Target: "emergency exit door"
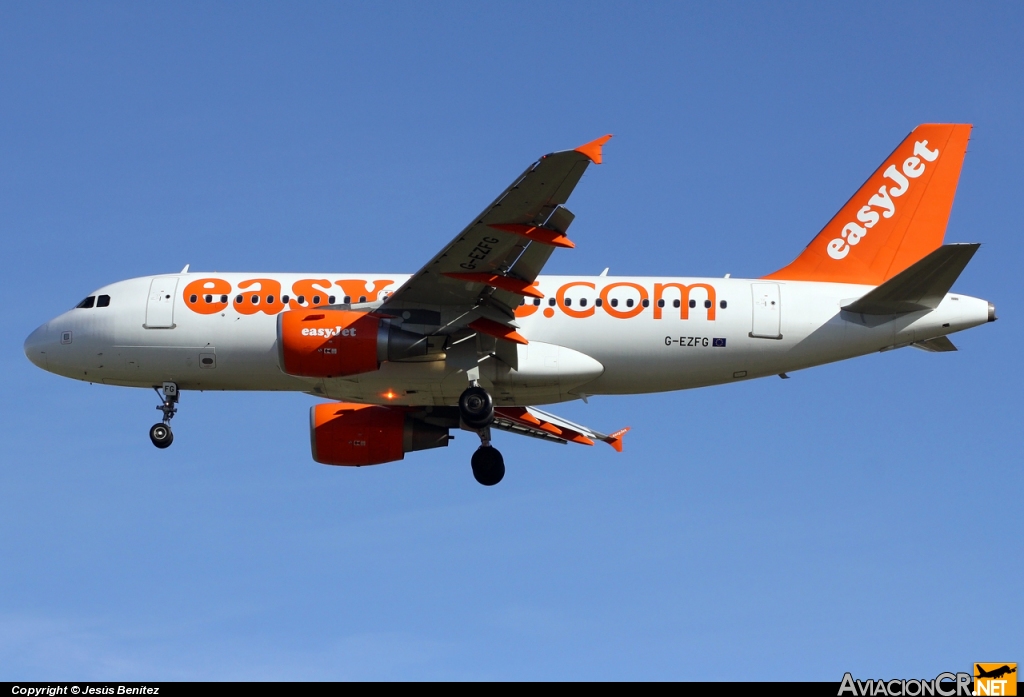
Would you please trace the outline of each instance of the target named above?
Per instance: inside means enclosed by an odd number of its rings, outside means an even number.
[[[173,313],[178,277],[159,277],[152,280],[148,298],[145,327],[149,329],[174,327]]]
[[[773,283],[751,283],[753,305],[751,337],[773,339],[781,339],[781,308],[779,284]]]

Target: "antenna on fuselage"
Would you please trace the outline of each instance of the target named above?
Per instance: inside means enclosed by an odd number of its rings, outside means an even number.
[[[191,264],[186,264],[180,273],[184,274],[188,272],[190,265]]]
[[[600,277],[604,277],[607,276],[610,267],[606,267],[599,275]]]

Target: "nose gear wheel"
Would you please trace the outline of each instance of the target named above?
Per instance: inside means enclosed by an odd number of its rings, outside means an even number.
[[[163,421],[150,427],[149,436],[154,446],[161,449],[169,447],[173,441],[173,435],[170,425],[171,420],[177,412],[177,404],[179,397],[178,389],[176,383],[170,382],[164,382],[161,388],[154,387],[162,403],[155,408],[163,413]]]
[[[149,435],[152,442],[157,448],[163,449],[169,447],[173,441],[173,434],[169,426],[163,423],[159,423],[154,425],[150,428]]]

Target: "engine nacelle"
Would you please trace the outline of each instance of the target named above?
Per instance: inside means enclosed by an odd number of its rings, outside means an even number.
[[[335,402],[320,404],[310,408],[312,458],[321,464],[354,466],[371,465],[404,459],[404,453],[438,447],[448,447],[449,429],[425,423],[409,416],[405,410],[393,407]]]
[[[392,325],[391,320],[370,313],[341,310],[284,311],[278,315],[278,337],[279,368],[289,375],[321,378],[346,376],[375,371],[386,360],[399,360],[426,356],[433,348],[431,338],[409,332]]]

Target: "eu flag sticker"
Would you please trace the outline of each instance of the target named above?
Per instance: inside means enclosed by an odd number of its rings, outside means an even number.
[[[712,347],[726,347],[726,338],[713,338],[712,343]]]

